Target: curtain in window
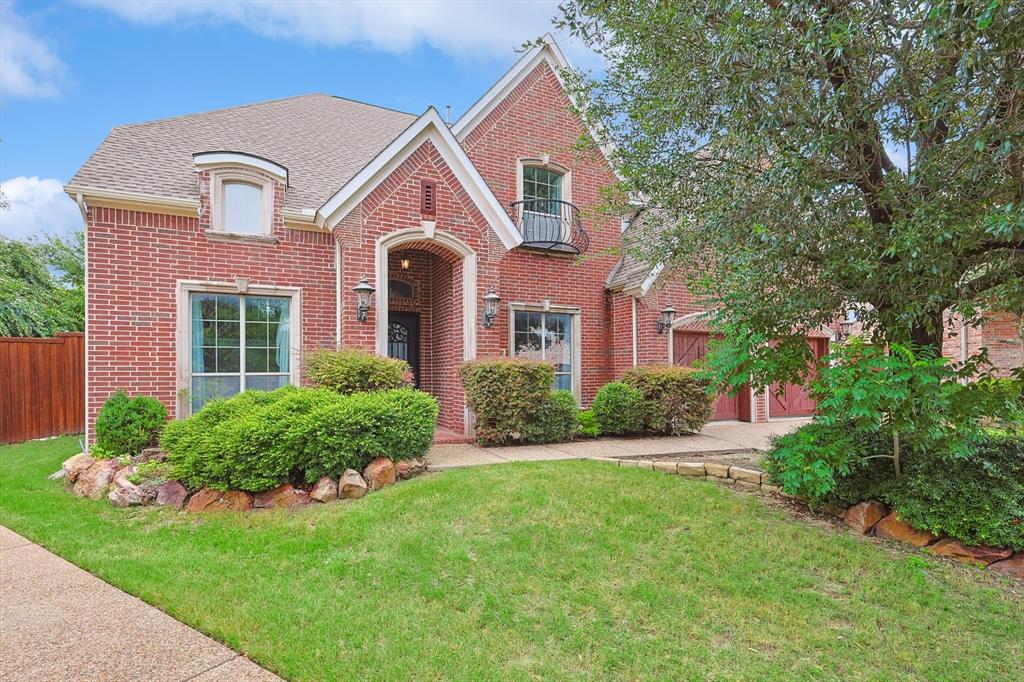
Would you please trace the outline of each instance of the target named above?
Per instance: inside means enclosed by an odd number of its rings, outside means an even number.
[[[286,372],[290,371],[289,359],[290,357],[290,328],[289,305],[287,301],[282,301],[280,308],[280,318],[278,322],[276,337],[276,355],[279,372]]]
[[[201,373],[205,371],[203,347],[203,317],[202,310],[203,296],[193,295],[191,298],[191,310],[192,328],[191,347],[192,351],[191,370],[194,373]]]

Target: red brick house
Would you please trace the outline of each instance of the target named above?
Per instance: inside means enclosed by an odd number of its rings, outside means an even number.
[[[558,73],[567,65],[558,47],[550,41],[531,50],[457,121],[449,127],[432,107],[417,116],[320,93],[115,128],[64,189],[83,210],[87,247],[87,421],[90,428],[103,401],[116,389],[158,397],[175,417],[185,417],[213,397],[301,382],[304,349],[340,345],[361,347],[411,361],[418,385],[440,399],[440,426],[463,437],[472,431],[458,374],[459,363],[470,358],[525,355],[554,362],[558,387],[572,390],[586,406],[598,388],[632,365],[656,362],[690,363],[703,354],[709,334],[701,325],[702,308],[681,284],[653,287],[660,273],[612,252],[621,244],[624,221],[591,213],[615,175],[604,156],[580,158],[573,145],[587,130],[572,112]],[[809,414],[813,406],[797,386],[769,399],[749,392],[720,400],[716,418],[756,420]],[[672,329],[658,327],[662,309],[671,303],[680,313]]]

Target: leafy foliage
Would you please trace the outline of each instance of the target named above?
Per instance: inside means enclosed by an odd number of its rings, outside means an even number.
[[[25,243],[0,237],[0,336],[22,336],[49,337],[60,331],[82,331],[84,327],[84,233],[78,232],[68,240],[53,238],[43,243]]]
[[[105,456],[122,457],[132,457],[138,455],[142,449],[155,444],[167,420],[167,412],[165,406],[155,398],[143,396],[130,397],[123,391],[117,391],[106,400],[98,413],[95,424],[96,448],[98,452],[103,452]]]
[[[465,363],[459,368],[468,403],[476,417],[476,431],[478,441],[484,444],[502,444],[534,437],[536,433],[535,423],[543,418],[542,413],[551,407],[550,398],[554,381],[554,369],[549,363],[516,358],[479,360]]]
[[[597,420],[591,408],[587,410],[580,410],[577,415],[578,421],[578,435],[587,438],[595,438],[601,435],[601,431]]]
[[[579,428],[578,409],[575,397],[571,391],[565,390],[557,390],[552,392],[545,398],[542,406],[537,410],[533,419],[528,423],[527,428],[523,435],[523,441],[530,443],[541,443],[564,442],[572,440]]]
[[[318,349],[308,353],[305,362],[307,376],[316,385],[346,395],[358,392],[393,389],[411,386],[413,379],[411,369],[405,361],[379,356],[361,349],[341,348],[339,349]]]
[[[622,381],[640,391],[644,400],[644,428],[651,432],[675,435],[699,431],[710,419],[713,411],[713,399],[708,390],[708,383],[701,373],[693,368],[667,365],[633,367],[623,374]]]
[[[622,382],[611,382],[601,387],[597,392],[592,405],[593,414],[602,434],[609,435],[618,435],[639,433],[643,431],[646,408],[643,394],[637,389]]]
[[[227,399],[212,401],[190,418],[168,424],[161,440],[177,478],[190,489],[206,486],[254,491],[267,490],[287,481],[311,482],[326,474],[337,478],[347,467],[361,470],[376,456],[403,459],[424,455],[433,442],[437,413],[437,401],[425,393],[407,388],[343,395],[328,389],[305,389],[288,386],[271,392],[247,391]]]

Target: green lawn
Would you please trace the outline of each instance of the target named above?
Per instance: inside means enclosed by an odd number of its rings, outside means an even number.
[[[78,448],[74,439],[0,447],[0,523],[240,651],[288,679],[753,679],[1019,679],[1024,649],[1024,607],[1004,580],[796,521],[750,497],[738,496],[713,484],[593,462],[511,464],[446,472],[401,484],[357,502],[316,506],[297,512],[197,516],[156,509],[117,510],[105,503],[74,498],[46,476]]]

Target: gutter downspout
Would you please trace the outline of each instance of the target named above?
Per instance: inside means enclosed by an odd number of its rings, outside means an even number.
[[[85,395],[83,401],[85,408],[85,420],[83,437],[84,451],[88,452],[90,445],[89,434],[89,361],[90,353],[88,352],[89,336],[88,327],[89,293],[88,222],[87,218],[88,210],[83,194],[79,192],[76,196],[76,201],[83,220],[83,285],[84,307],[83,328],[84,336],[83,340],[85,348],[84,357],[84,377],[83,386]]]
[[[334,261],[335,259],[336,310],[335,331],[336,347],[340,347],[342,343],[342,338],[341,321],[342,313],[341,309],[342,301],[341,280],[342,282],[341,263],[341,246],[340,241],[335,235]]]
[[[632,366],[637,368],[638,362],[638,340],[637,317],[637,300],[636,296],[631,296],[631,309],[632,317],[631,321],[632,341]]]

